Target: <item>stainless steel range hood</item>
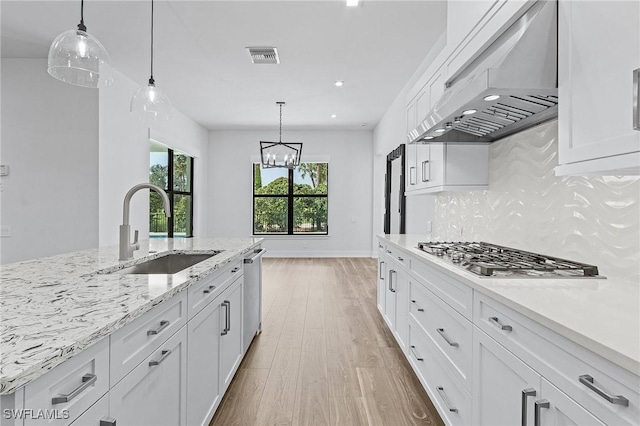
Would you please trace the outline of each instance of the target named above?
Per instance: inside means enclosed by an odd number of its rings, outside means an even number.
[[[540,0],[536,3],[463,71],[447,82],[447,89],[426,117],[417,117],[424,120],[408,136],[408,143],[439,142],[491,142],[540,123],[557,117],[557,1]]]

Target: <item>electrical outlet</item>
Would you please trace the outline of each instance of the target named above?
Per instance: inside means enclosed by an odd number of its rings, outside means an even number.
[[[0,176],[8,176],[9,174],[9,165],[0,165]]]

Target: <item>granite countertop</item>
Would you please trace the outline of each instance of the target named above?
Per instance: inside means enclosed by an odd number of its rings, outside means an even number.
[[[143,314],[161,302],[184,290],[210,273],[250,251],[261,242],[261,238],[195,238],[169,239],[164,238],[142,241],[132,260],[118,262],[118,246],[75,252],[0,266],[0,395],[11,393],[17,389]],[[117,270],[171,252],[194,252],[206,253],[222,252],[174,275],[141,275],[96,273]]]
[[[443,271],[476,290],[491,297],[548,328],[635,374],[640,376],[640,282],[610,276],[605,279],[591,278],[534,279],[482,278],[429,254],[417,249],[417,242],[430,240],[423,235],[379,235],[379,237],[411,255],[438,267]]]

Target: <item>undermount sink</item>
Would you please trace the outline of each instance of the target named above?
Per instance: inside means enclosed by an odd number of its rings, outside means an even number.
[[[180,254],[176,253],[168,254],[164,256],[160,257],[122,269],[113,272],[120,274],[174,274],[205,260],[218,254],[220,252],[203,254],[185,253]]]

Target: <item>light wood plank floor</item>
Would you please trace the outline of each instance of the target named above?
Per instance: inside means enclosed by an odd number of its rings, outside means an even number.
[[[376,307],[376,285],[377,263],[374,259],[346,258],[342,259],[263,259],[263,332],[255,338],[210,426],[247,425],[442,425],[442,421],[385,324]]]

